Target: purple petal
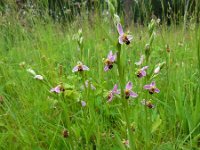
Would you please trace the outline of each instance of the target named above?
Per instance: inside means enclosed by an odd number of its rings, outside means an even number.
[[[127,35],[128,40],[130,41],[134,38],[133,37],[132,35]]]
[[[144,89],[151,89],[151,85],[146,85],[145,84]]]
[[[58,86],[54,88],[54,90],[56,93],[60,93],[61,91],[60,90],[60,86]]]
[[[89,70],[89,68],[85,65],[82,66],[83,70]]]
[[[154,86],[156,85],[154,81],[149,85]]]
[[[112,51],[110,51],[107,57],[109,60],[110,60],[112,56],[113,56]]]
[[[119,36],[118,40],[119,38],[119,43],[121,44],[125,43],[123,41],[123,34],[122,36]]]
[[[104,71],[108,71],[109,69],[110,68],[106,65],[104,68]]]
[[[132,82],[128,82],[126,85],[126,89],[129,90],[133,89],[132,88]]]
[[[130,91],[130,96],[135,98],[136,97],[139,95],[135,93],[136,92]]]
[[[77,72],[78,70],[78,66],[75,66],[72,71],[73,72]]]
[[[110,56],[110,61],[113,62],[115,62],[116,58],[116,54],[114,54],[114,56],[113,54],[111,58]]]
[[[157,88],[155,88],[154,91],[155,93],[159,93],[161,91]]]
[[[116,89],[119,87],[117,86],[119,85],[115,84],[113,89],[112,92],[114,94],[120,94],[120,90]]]
[[[123,35],[124,34],[121,24],[117,24],[117,28],[119,35]]]
[[[117,91],[118,86],[119,85],[115,84],[112,91],[114,92]]]
[[[56,87],[51,89],[50,92],[54,92],[58,93],[62,92],[60,90],[60,85],[56,86]]]
[[[114,62],[115,61],[117,56],[116,53],[113,55],[113,59],[112,62]]]

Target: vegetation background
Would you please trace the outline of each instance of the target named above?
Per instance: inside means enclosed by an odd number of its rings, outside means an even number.
[[[139,94],[138,98],[130,100],[130,104],[127,108],[128,112],[133,141],[133,149],[148,149],[163,150],[180,149],[193,150],[200,149],[200,30],[199,26],[200,16],[200,0],[85,0],[0,0],[0,149],[114,149],[129,149],[126,118],[120,97],[116,97],[111,103],[107,103],[107,94],[118,81],[117,70],[115,65],[111,71],[105,73],[103,60],[110,50],[116,51],[116,45],[118,37],[115,21],[117,18],[116,14],[120,17],[124,30],[134,35],[134,39],[130,46],[122,45],[123,55],[123,61],[126,66],[124,82],[132,81],[134,85],[134,90]],[[148,65],[148,78],[140,80],[135,74],[138,68],[135,64],[145,52],[145,46],[151,39],[149,26],[152,19],[156,20],[161,19],[160,24],[154,27],[155,35],[151,47],[151,53]],[[166,63],[158,75],[154,78],[161,92],[151,97],[143,89],[144,84],[150,83],[152,73],[158,63]],[[89,80],[96,88],[95,92],[90,89],[84,90],[84,80],[82,76],[72,73],[72,69],[80,59],[91,69],[85,74],[84,78]],[[62,83],[66,90],[61,94],[50,93],[50,88]],[[156,107],[152,110],[140,104],[144,97],[152,100]],[[26,70],[31,68],[44,77],[44,80],[37,80]],[[76,37],[81,28],[82,46],[78,45]],[[81,101],[86,101],[86,106],[82,108]]]

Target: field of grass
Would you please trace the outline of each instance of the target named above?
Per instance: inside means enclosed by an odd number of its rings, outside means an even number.
[[[184,32],[182,25],[174,25],[168,26],[155,24],[155,27],[139,26],[131,24],[123,29],[134,37],[130,44],[118,44],[118,34],[116,25],[112,23],[111,18],[107,17],[100,19],[96,17],[89,21],[84,18],[79,18],[73,22],[62,25],[54,22],[50,19],[42,20],[38,19],[28,20],[12,16],[0,17],[0,149],[93,149],[106,150],[111,149],[115,150],[122,149],[170,150],[174,149],[195,150],[200,148],[200,34],[199,25],[190,23]],[[104,71],[105,61],[110,50],[117,53],[117,59],[112,69],[106,72]],[[129,80],[133,83],[133,91],[139,95],[135,98],[124,99],[124,87]],[[149,94],[143,87],[153,81],[157,82],[156,86],[160,89],[160,93]],[[72,70],[79,60],[89,67],[90,71],[77,72],[73,73]],[[116,83],[121,91],[120,95],[115,94],[112,101],[108,103],[108,96]],[[148,65],[147,76],[138,79],[136,73],[141,67]],[[150,100],[155,108],[141,104],[142,99]],[[65,89],[59,93],[49,91],[58,85]],[[145,60],[142,65],[138,66],[134,63],[139,61],[141,55],[146,55]],[[38,75],[42,75],[44,79],[40,80],[34,78],[35,75],[30,73],[31,68]],[[157,74],[152,73],[159,63],[162,64],[161,71]],[[84,83],[89,80],[88,88]],[[90,83],[96,88],[91,88]]]

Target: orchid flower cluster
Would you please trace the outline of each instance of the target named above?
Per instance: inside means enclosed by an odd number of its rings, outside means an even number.
[[[119,91],[117,83],[114,85],[113,89],[108,92],[107,97],[107,102],[111,102],[116,96],[117,95],[121,95],[121,98],[127,99],[134,98],[138,97],[138,94],[132,90],[133,88],[133,84],[130,80],[125,85],[120,84],[121,89]],[[120,60],[119,49],[115,54],[111,49],[108,54],[106,59],[104,61],[105,66],[104,67],[104,71],[107,72],[112,69],[116,65],[118,72],[120,72],[119,63]],[[118,23],[117,26],[117,30],[119,35],[118,39],[118,43],[120,46],[123,44],[129,45],[133,39],[133,36],[125,33],[120,23]],[[141,67],[145,59],[145,55],[141,55],[139,62],[135,62],[135,65],[139,67],[138,68],[135,74],[140,79],[147,76],[147,71],[149,67],[150,66],[145,66]],[[72,68],[72,72],[74,73],[78,72],[82,74],[82,72],[91,70],[89,68],[89,67],[84,64],[80,61],[78,61],[76,66]],[[156,86],[155,80],[149,84],[143,85],[143,89],[147,90],[151,95],[155,93],[159,93],[160,91]],[[65,91],[65,90],[62,84],[60,84],[50,90],[50,92],[57,93],[61,93]],[[89,80],[85,80],[84,82],[84,86],[85,88],[89,88],[92,90],[96,90],[96,88]],[[147,100],[143,99],[141,103],[149,108],[154,108],[154,106],[151,100]],[[160,70],[163,65],[163,63],[159,63],[155,69],[154,71],[154,75],[159,74]],[[81,100],[81,104],[84,108],[86,106],[86,102]],[[123,80],[123,76],[122,76],[118,78],[120,79],[118,80]],[[124,89],[121,87],[125,86],[124,88]]]
[[[110,91],[109,91],[107,99],[108,99],[108,102],[111,102],[115,96],[116,95],[120,95],[118,94],[124,95],[125,100],[126,99],[129,99],[130,97],[134,98],[138,97],[138,94],[133,91],[132,92],[133,85],[131,81],[129,81],[126,85],[123,91],[118,89],[118,85],[116,83],[114,86],[112,90]],[[133,38],[133,36],[125,34],[121,25],[122,24],[117,24],[117,29],[119,34],[118,43],[122,45],[123,44],[129,45]],[[106,61],[105,59],[105,64],[104,71],[107,71],[112,69],[115,62],[119,60],[121,58],[117,58],[116,52],[114,55],[112,51],[110,51],[108,55]],[[149,84],[146,85],[145,84],[143,88],[149,92],[150,94],[159,93],[160,91],[156,86],[155,81],[154,81]],[[136,70],[136,75],[138,78],[142,78],[146,76],[147,76],[147,72],[146,72],[149,67],[147,66],[145,66],[140,68]],[[150,108],[154,108],[154,106],[151,101],[145,100],[144,101],[143,99],[142,104]],[[145,55],[142,55],[139,61],[134,64],[140,67],[145,59]],[[160,70],[160,66],[159,64],[157,68],[156,66],[154,73],[157,74],[158,74]],[[122,92],[124,93],[121,93]]]

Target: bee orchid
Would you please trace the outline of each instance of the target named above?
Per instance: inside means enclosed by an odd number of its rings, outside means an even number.
[[[89,69],[87,66],[82,64],[83,63],[79,61],[75,67],[73,68],[72,72],[77,72],[88,71]]]
[[[118,90],[118,87],[116,83],[111,91],[109,91],[108,98],[107,96],[108,100],[107,102],[111,102],[114,96],[114,94],[120,94],[120,90]]]
[[[126,85],[125,92],[124,90],[125,94],[125,98],[128,99],[130,97],[131,97],[135,98],[139,95],[137,94],[136,93],[132,91],[132,82],[128,82]]]
[[[108,55],[106,60],[105,61],[105,65],[107,66],[104,67],[104,71],[107,71],[113,68],[113,65],[116,60],[116,54],[113,54],[111,50]]]
[[[133,36],[132,35],[128,35],[123,32],[123,28],[122,28],[121,24],[117,24],[117,29],[119,34],[119,38],[117,39],[119,39],[119,43],[122,44],[126,43],[124,44],[129,45],[131,41],[133,38]]]
[[[161,92],[160,91],[157,87],[156,89],[156,85],[154,81],[150,84],[149,85],[145,85],[144,88],[144,89],[148,90],[150,94],[157,93]]]
[[[148,66],[146,66],[138,70],[136,74],[138,78],[142,78],[142,77],[146,76],[146,71],[148,68]]]

